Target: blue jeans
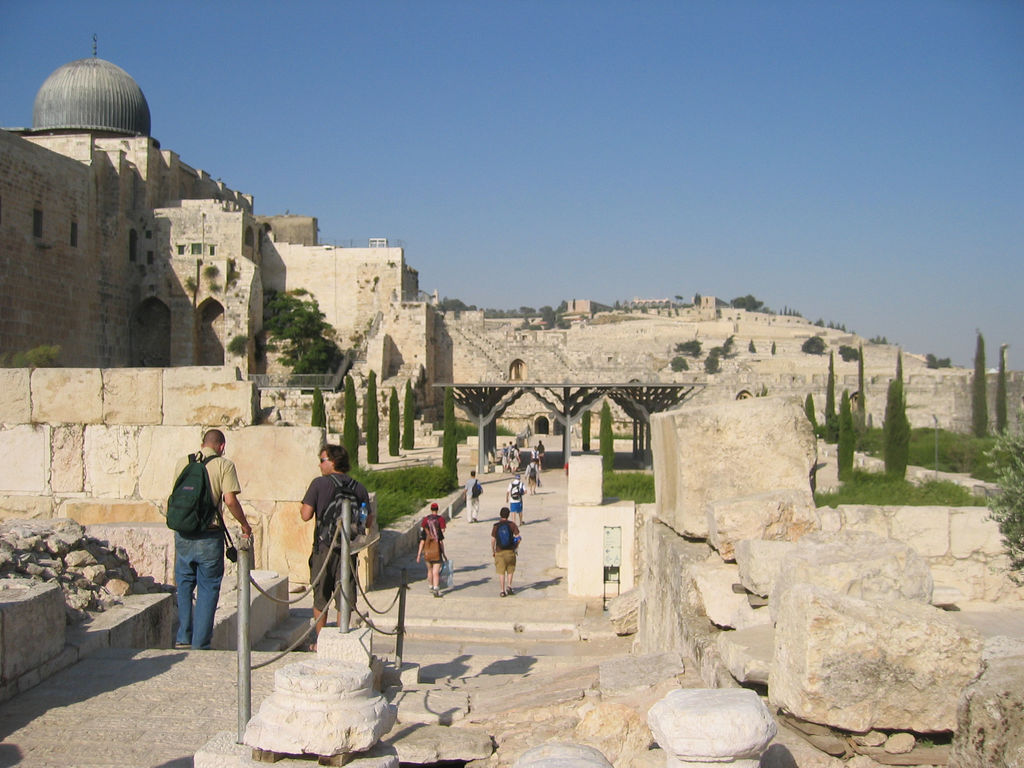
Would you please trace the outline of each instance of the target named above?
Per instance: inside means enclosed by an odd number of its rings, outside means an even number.
[[[175,572],[179,625],[176,640],[178,644],[190,644],[193,649],[209,650],[212,637],[214,620],[224,568],[224,541],[222,532],[218,531],[187,537],[175,533]],[[195,604],[193,610],[193,594],[195,594]]]

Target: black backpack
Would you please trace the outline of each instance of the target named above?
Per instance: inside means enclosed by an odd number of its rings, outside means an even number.
[[[342,516],[342,505],[345,499],[350,500],[350,541],[365,533],[365,524],[360,523],[360,499],[355,490],[357,482],[348,476],[333,473],[329,475],[336,487],[333,497],[316,521],[316,541],[325,546],[329,546],[334,538],[335,529]]]
[[[474,482],[474,485],[471,491],[471,497],[476,498],[480,496],[483,491],[482,486],[478,480]]]
[[[514,548],[513,537],[510,524],[506,519],[498,522],[495,534],[496,544],[498,549],[507,550]]]
[[[511,484],[510,491],[510,498],[514,501],[520,501],[523,497],[523,487],[520,481],[516,480]]]
[[[213,501],[208,472],[206,466],[216,455],[204,458],[200,452],[188,456],[188,462],[177,479],[167,503],[166,523],[169,528],[183,534],[196,534],[209,529],[214,518],[218,512],[218,507]]]

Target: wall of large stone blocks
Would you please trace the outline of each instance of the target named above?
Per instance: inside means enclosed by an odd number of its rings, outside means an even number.
[[[220,427],[227,436],[226,456],[235,462],[242,487],[240,498],[255,531],[256,563],[304,581],[311,530],[299,521],[298,507],[309,481],[318,474],[316,457],[324,436],[322,430],[309,427],[253,426],[255,388],[248,382],[238,381],[222,368],[173,368],[163,369],[0,369],[0,450],[6,458],[0,467],[0,517],[70,517],[84,523],[161,523],[176,461],[199,448],[205,428]]]

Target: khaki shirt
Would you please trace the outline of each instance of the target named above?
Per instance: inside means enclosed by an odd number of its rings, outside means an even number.
[[[206,466],[210,480],[211,490],[214,502],[218,507],[222,507],[222,498],[224,493],[232,493],[239,494],[241,490],[238,479],[236,468],[232,461],[223,457],[217,457],[210,461]],[[175,470],[175,478],[179,477],[189,460],[188,455],[179,460]],[[202,451],[204,458],[216,455],[216,451],[211,448],[203,446]]]

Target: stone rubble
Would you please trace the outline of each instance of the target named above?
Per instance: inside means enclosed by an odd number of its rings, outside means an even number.
[[[130,593],[143,593],[162,590],[139,579],[123,550],[118,547],[112,549],[101,542],[86,535],[84,527],[71,519],[59,518],[51,520],[13,519],[0,523],[0,578],[21,577],[58,585],[63,590],[67,621],[73,623],[84,619],[87,611],[104,611],[123,602],[121,598]]]

